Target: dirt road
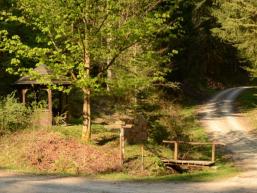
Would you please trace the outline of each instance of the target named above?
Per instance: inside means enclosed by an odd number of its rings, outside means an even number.
[[[257,193],[257,140],[246,132],[245,127],[238,122],[238,118],[236,114],[233,114],[233,101],[246,87],[227,89],[215,96],[203,109],[203,121],[211,137],[217,140],[228,144],[229,149],[233,152],[236,163],[243,167],[244,171],[240,175],[223,181],[196,183],[177,183],[173,182],[153,183],[118,182],[103,181],[95,180],[89,180],[85,178],[71,177],[65,178],[24,176],[5,172],[0,172],[0,193],[170,193],[252,193]]]
[[[203,112],[205,115],[203,121],[207,129],[213,139],[227,144],[227,148],[233,152],[233,157],[236,163],[245,171],[251,171],[256,170],[253,172],[257,174],[257,138],[249,134],[248,131],[249,129],[247,124],[243,124],[241,115],[239,114],[233,113],[233,102],[240,93],[250,87],[239,87],[237,88],[232,88],[221,92],[217,95],[211,100],[206,105]]]

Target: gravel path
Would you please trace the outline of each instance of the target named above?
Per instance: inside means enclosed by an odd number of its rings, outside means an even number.
[[[233,102],[239,94],[249,87],[239,87],[235,88],[232,88],[224,91],[215,96],[205,107],[204,112],[206,114],[203,121],[210,134],[213,139],[223,143],[227,144],[227,148],[233,153],[233,157],[236,163],[245,171],[249,171],[254,172],[257,176],[257,137],[249,134],[247,126],[241,124],[243,123],[238,120],[242,117],[238,114],[233,113]]]
[[[243,167],[244,171],[238,176],[225,180],[221,181],[197,183],[177,183],[173,182],[153,183],[117,182],[92,180],[79,177],[58,178],[52,177],[40,177],[26,176],[8,173],[9,172],[0,172],[0,193],[257,193],[257,141],[254,137],[249,135],[245,130],[237,121],[237,114],[232,113],[233,108],[232,104],[234,100],[246,87],[239,87],[226,90],[218,94],[206,105],[202,112],[204,116],[202,117],[203,124],[205,124],[211,137],[216,140],[226,143],[231,151],[233,152],[236,163]]]

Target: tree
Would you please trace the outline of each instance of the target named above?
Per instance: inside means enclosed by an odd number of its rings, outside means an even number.
[[[215,35],[223,39],[223,40],[233,44],[239,51],[241,58],[245,59],[250,61],[252,66],[248,69],[254,77],[257,77],[257,40],[256,42],[257,36],[257,0],[232,0],[228,1],[224,0],[218,0],[215,7],[213,9],[213,15],[217,18],[219,23],[220,23],[220,27],[215,28],[212,30]]]
[[[171,17],[167,19],[171,24],[171,28],[162,36],[163,40],[161,43],[164,53],[168,51],[168,55],[175,49],[174,55],[172,55],[170,65],[173,71],[167,76],[168,80],[180,82],[183,92],[187,95],[198,99],[205,92],[201,92],[202,89],[213,85],[213,87],[242,82],[248,80],[248,73],[241,67],[246,64],[238,60],[236,49],[229,43],[214,35],[211,30],[217,26],[216,18],[211,14],[211,9],[214,5],[214,0],[180,0],[178,1],[170,1],[165,8],[170,10],[171,14]]]
[[[149,69],[146,75],[156,80],[160,77],[160,73],[156,73],[156,63],[153,62],[154,58],[154,53],[152,49],[151,42],[159,31],[164,27],[162,24],[166,16],[156,14],[154,10],[161,1],[157,0],[58,0],[54,1],[50,0],[17,0],[17,8],[21,13],[21,17],[16,17],[22,22],[29,26],[35,31],[40,32],[36,37],[37,46],[31,46],[24,43],[18,35],[10,36],[7,31],[1,31],[1,40],[0,49],[11,52],[16,54],[11,61],[12,66],[9,71],[24,74],[32,73],[31,69],[21,67],[21,62],[22,58],[29,58],[35,61],[39,65],[44,63],[53,70],[55,78],[65,75],[71,78],[73,85],[82,89],[84,95],[83,114],[83,126],[82,137],[84,141],[89,141],[91,133],[91,118],[90,99],[91,93],[105,85],[107,72],[112,66],[124,65],[128,65],[132,63],[139,68],[142,63],[146,64],[144,58],[148,60]],[[126,60],[119,60],[126,56]],[[118,61],[122,61],[123,65]],[[49,79],[52,77],[45,77]]]
[[[8,33],[11,37],[12,36],[16,34],[23,37],[24,41],[29,44],[29,40],[30,41],[32,36],[29,32],[25,25],[18,21],[18,18],[14,16],[16,12],[15,8],[12,6],[13,2],[12,0],[0,0],[0,37],[1,41],[4,35],[8,32]],[[0,95],[5,95],[8,93],[12,92],[13,88],[12,87],[13,82],[17,79],[17,76],[14,76],[8,73],[6,73],[6,70],[14,55],[15,54],[7,52],[0,48]],[[3,43],[4,42],[0,41],[0,45],[3,44]]]

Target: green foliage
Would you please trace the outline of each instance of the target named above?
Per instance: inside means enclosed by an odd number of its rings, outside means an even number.
[[[158,5],[158,1],[110,1],[67,1],[69,2],[44,0],[37,1],[27,0],[18,0],[16,8],[21,12],[22,16],[16,16],[17,22],[23,22],[31,28],[41,32],[34,41],[43,43],[44,47],[32,47],[23,42],[19,36],[10,34],[6,29],[1,32],[1,46],[3,51],[8,52],[13,55],[10,64],[9,72],[17,74],[28,74],[45,83],[53,77],[40,77],[35,74],[29,69],[24,67],[22,60],[27,59],[31,59],[38,65],[45,63],[49,68],[53,70],[55,78],[64,75],[70,76],[76,86],[80,88],[89,88],[97,90],[103,84],[107,70],[112,66],[118,65],[124,69],[126,73],[131,74],[133,78],[138,78],[137,84],[144,85],[145,79],[140,81],[140,77],[147,76],[151,77],[157,75],[156,70],[156,62],[153,63],[154,53],[151,47],[151,42],[154,38],[156,32],[160,31],[160,28],[166,28],[162,25],[165,17],[161,15],[155,14],[152,10]],[[133,64],[142,68],[143,64],[147,64],[149,68],[147,73],[134,75],[128,70],[133,69]],[[9,17],[16,17],[11,13],[4,16],[6,23]],[[120,73],[117,77],[122,78]],[[150,77],[147,82],[151,82]]]
[[[159,144],[162,143],[163,140],[168,138],[169,136],[169,134],[166,127],[161,124],[159,120],[156,120],[152,122],[151,123],[149,131],[149,137],[151,141]]]
[[[238,107],[240,112],[242,112],[242,113],[254,110],[256,110],[257,106],[257,88],[250,88],[252,89],[248,89],[241,94],[237,99]]]
[[[233,44],[233,46],[237,48],[242,58],[251,62],[251,68],[248,69],[254,77],[257,77],[257,40],[256,42],[257,36],[257,2],[254,0],[233,0],[229,1],[223,0],[217,0],[216,3],[216,7],[213,8],[213,14],[217,19],[220,25],[220,27],[215,28],[212,30],[214,34],[218,36],[224,40]]]
[[[198,106],[194,105],[180,105],[175,101],[171,101],[175,99],[166,93],[159,92],[152,95],[146,99],[138,100],[138,105],[136,110],[143,112],[145,117],[149,124],[148,130],[149,132],[149,138],[151,142],[160,144],[163,140],[167,140],[192,141],[206,141],[208,138],[200,124],[197,119],[196,114]]]
[[[159,133],[159,141],[161,140],[168,139],[172,140],[189,141],[206,141],[208,138],[204,132],[203,129],[197,121],[196,117],[195,116],[194,108],[192,108],[192,112],[185,114],[183,110],[179,107],[173,104],[173,107],[172,107],[168,110],[163,109],[162,111],[165,115],[160,118],[159,124],[161,124],[161,128],[163,128],[163,131],[158,129],[157,131],[162,133]],[[161,134],[163,133],[164,131],[165,135]]]
[[[65,113],[61,114],[59,114],[54,117],[54,124],[58,126],[62,126],[63,124],[63,126],[67,124],[66,121],[67,118],[67,114]]]
[[[34,41],[39,45],[33,46],[29,45],[17,34],[10,34],[8,30],[0,30],[0,50],[11,55],[7,71],[13,74],[30,75],[39,82],[51,86],[55,89],[62,88],[57,85],[53,85],[52,80],[65,76],[69,77],[73,86],[82,89],[84,96],[84,103],[86,107],[83,112],[85,120],[90,120],[90,103],[89,98],[91,93],[101,92],[107,88],[112,91],[117,91],[123,94],[131,93],[135,95],[139,92],[152,86],[157,83],[159,84],[164,82],[167,69],[159,66],[160,55],[154,50],[153,43],[158,33],[170,26],[165,23],[167,15],[158,13],[156,9],[161,2],[157,0],[137,0],[133,1],[127,0],[99,0],[63,1],[41,0],[37,1],[31,0],[18,0],[14,7],[21,13],[16,16],[12,12],[3,16],[2,21],[4,24],[12,18],[19,23],[23,23],[38,33]],[[45,63],[54,74],[50,75],[41,76],[36,73],[30,68],[24,66],[24,62],[30,60],[37,66]],[[89,138],[90,134],[90,121],[84,122],[87,133],[84,129],[85,138]],[[109,75],[111,71],[112,76]]]
[[[168,1],[172,3],[176,6],[168,6],[172,14],[168,20],[174,27],[165,33],[163,35],[161,41],[161,50],[165,54],[173,53],[172,50],[177,50],[178,52],[170,56],[171,61],[166,64],[171,67],[172,71],[168,74],[167,79],[171,81],[176,81],[181,83],[181,90],[191,97],[197,98],[199,99],[202,92],[202,88],[211,87],[210,82],[217,82],[225,84],[231,84],[240,83],[247,80],[247,73],[241,67],[247,65],[239,59],[237,51],[231,44],[224,41],[211,33],[211,29],[217,26],[216,21],[210,10],[213,6],[213,0],[184,0],[182,1]]]
[[[237,98],[236,105],[238,111],[243,114],[247,121],[247,125],[249,129],[257,129],[256,124],[257,126],[257,88],[250,88],[252,89],[248,89],[245,91]]]
[[[12,132],[17,131],[17,130],[26,128],[30,125],[31,119],[30,121],[31,110],[27,108],[22,104],[18,102],[16,98],[15,99],[14,94],[10,94],[6,98],[2,98],[0,104],[0,118],[1,116],[0,123],[0,135],[6,134]]]

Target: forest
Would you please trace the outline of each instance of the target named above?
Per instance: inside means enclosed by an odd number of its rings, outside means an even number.
[[[100,174],[113,171],[146,176],[168,174],[160,160],[159,156],[171,154],[172,151],[162,144],[162,140],[191,141],[208,142],[208,137],[199,121],[201,116],[197,109],[214,94],[227,88],[246,85],[255,87],[257,75],[257,0],[251,0],[55,0],[0,0],[0,114],[2,118],[0,122],[1,148],[4,143],[9,143],[14,140],[23,149],[23,153],[17,154],[17,149],[12,145],[7,149],[0,150],[0,164],[13,169],[43,172],[61,172],[71,174]],[[121,169],[117,160],[118,153],[119,133],[106,128],[116,127],[117,124],[136,125],[146,132],[137,143],[137,138],[143,131],[135,131],[125,145],[125,169]],[[51,128],[44,129],[33,126],[36,112],[50,107],[45,90],[52,92],[51,111]],[[180,156],[190,159],[210,156],[205,148],[195,148],[200,154],[186,153]],[[220,175],[228,171],[233,172],[228,161],[218,152],[218,159],[221,165]],[[24,85],[26,85],[26,104],[18,102]],[[145,150],[145,164],[141,167],[140,148],[143,143]],[[21,80],[29,78],[32,83],[16,84]],[[256,104],[256,89],[251,92],[254,96],[251,100]],[[99,158],[94,164],[89,161],[94,159],[94,155]],[[6,158],[4,151],[15,157]],[[86,159],[85,152],[92,152]],[[186,152],[189,148],[186,146],[181,149]],[[35,70],[43,68],[44,73]],[[111,152],[116,152],[115,156],[110,156]],[[18,160],[10,164],[10,159]],[[240,99],[243,105],[245,98]],[[24,140],[31,138],[31,142]],[[143,171],[138,172],[140,166]],[[250,109],[256,109],[255,105]]]

